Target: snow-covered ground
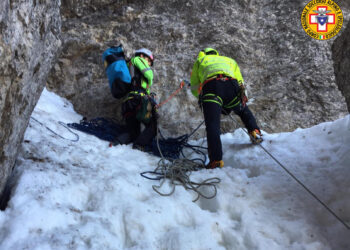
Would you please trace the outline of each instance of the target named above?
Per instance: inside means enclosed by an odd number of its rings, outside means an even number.
[[[153,191],[152,186],[160,182],[148,180],[140,176],[141,172],[155,169],[159,158],[132,149],[130,145],[108,147],[108,143],[86,134],[78,132],[80,140],[76,142],[65,140],[57,136],[32,119],[27,130],[14,174],[11,198],[5,211],[0,211],[0,249],[168,249],[263,249],[350,249],[350,232],[280,167],[258,146],[251,145],[248,136],[240,129],[222,136],[225,165],[223,169],[203,170],[192,173],[191,178],[198,181],[213,177],[221,178],[216,197],[209,200],[201,198],[195,203],[196,193],[178,186],[173,196],[163,197]],[[298,129],[292,133],[265,134],[263,146],[268,150],[340,217],[350,224],[350,115],[339,120],[325,123],[306,129]],[[75,113],[70,103],[45,89],[32,116],[65,138],[74,140],[75,136],[56,122],[61,121],[66,123],[77,122],[83,117]],[[202,189],[209,193],[210,189]]]

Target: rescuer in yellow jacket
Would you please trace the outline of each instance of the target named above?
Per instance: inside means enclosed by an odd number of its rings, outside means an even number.
[[[224,163],[222,159],[222,148],[220,136],[220,114],[228,115],[233,110],[241,119],[248,131],[251,139],[253,143],[260,143],[262,139],[260,130],[252,113],[246,104],[248,99],[245,93],[243,78],[238,65],[235,60],[228,57],[220,56],[217,50],[210,48],[206,48],[200,52],[193,67],[191,75],[191,90],[194,96],[199,97],[199,102],[203,110],[207,135],[208,151],[210,163],[205,168],[210,168],[223,167]]]

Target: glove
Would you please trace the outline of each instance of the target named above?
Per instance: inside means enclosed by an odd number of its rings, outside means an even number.
[[[149,96],[149,98],[148,98],[150,102],[152,105],[153,106],[157,106],[157,102],[155,98],[156,96],[156,94],[152,92]]]
[[[246,89],[243,83],[240,86],[240,94],[241,102],[243,106],[244,108],[247,102],[248,102],[248,98],[246,93]]]
[[[156,93],[152,92],[151,91],[150,95],[154,100],[157,95]]]
[[[191,86],[190,82],[187,80],[183,80],[184,84],[186,84],[189,89]]]

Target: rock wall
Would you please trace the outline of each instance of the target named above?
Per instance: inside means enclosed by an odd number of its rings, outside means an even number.
[[[336,78],[337,83],[339,88],[345,97],[346,98],[347,106],[350,113],[350,25],[348,25],[344,32],[337,38],[332,47],[333,53],[334,66]]]
[[[42,0],[29,0],[25,1],[17,0],[2,0],[0,3],[0,116],[0,195],[10,174],[16,158],[18,147],[22,141],[24,133],[33,109],[44,87],[48,74],[57,55],[57,51],[61,43],[59,39],[61,23],[59,8],[60,4],[60,0],[54,0],[50,1]]]
[[[337,38],[326,41],[317,41],[306,35],[300,24],[300,15],[307,1],[249,0],[204,0],[152,1],[130,0],[62,0],[62,6],[60,0],[1,0],[0,5],[0,187],[1,192],[14,164],[18,147],[21,142],[31,114],[51,70],[47,87],[72,101],[77,111],[88,117],[106,116],[120,118],[120,100],[113,99],[109,91],[101,60],[101,53],[110,45],[123,44],[129,58],[135,49],[146,47],[153,51],[156,59],[154,67],[155,83],[152,90],[158,93],[158,102],[164,101],[177,87],[182,79],[189,79],[192,66],[199,50],[206,47],[214,47],[223,55],[233,57],[239,63],[248,89],[251,107],[263,129],[270,132],[292,130],[298,127],[307,127],[324,121],[336,119],[347,114],[346,99],[349,108],[350,98],[349,82],[350,26],[344,29],[349,19],[350,3],[346,0],[337,1],[343,11],[345,19],[343,31]],[[183,91],[160,109],[161,125],[167,135],[176,135],[192,131],[203,119],[195,100],[188,89]],[[226,117],[223,121],[223,131],[232,130],[236,125]],[[61,18],[63,22],[61,37]]]
[[[208,46],[218,49],[221,54],[235,58],[239,64],[246,83],[251,101],[250,106],[265,131],[286,131],[301,127],[307,127],[324,121],[337,119],[347,113],[346,102],[336,85],[333,66],[331,46],[334,40],[318,41],[310,38],[301,27],[300,20],[302,10],[308,1],[248,0],[235,1],[231,0],[219,1],[206,0],[178,1],[141,1],[133,0],[115,1],[109,0],[91,1],[63,1],[61,9],[63,21],[63,44],[62,53],[50,76],[48,87],[71,100],[78,112],[88,117],[106,116],[119,117],[120,101],[113,99],[109,91],[101,60],[101,54],[109,45],[122,43],[130,56],[135,48],[146,47],[152,50],[155,56],[155,83],[152,90],[158,93],[158,100],[162,101],[177,88],[181,80],[190,77],[191,68],[199,50]],[[202,121],[202,115],[189,91],[185,90],[160,109],[161,118],[161,127],[173,135],[188,132]],[[231,130],[234,126],[229,119],[223,119],[223,131]],[[348,12],[349,8],[341,6],[344,12]]]

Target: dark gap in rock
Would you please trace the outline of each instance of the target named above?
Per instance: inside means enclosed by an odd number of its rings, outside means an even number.
[[[10,176],[6,183],[3,193],[0,196],[0,210],[3,211],[6,209],[11,196],[12,185],[11,184],[11,178]]]
[[[43,39],[44,38],[46,29],[45,28],[45,24],[43,21],[40,26],[39,33],[40,31],[40,37]]]
[[[35,67],[33,73],[34,76],[39,70],[41,65],[40,64],[39,62]]]
[[[334,71],[338,88],[342,93],[345,98],[347,105],[349,113],[350,111],[350,87],[348,83],[350,79],[350,72],[348,71],[350,64],[350,50],[349,46],[350,42],[350,24],[349,22],[345,29],[341,34],[341,35],[337,37],[332,46],[332,52]]]

